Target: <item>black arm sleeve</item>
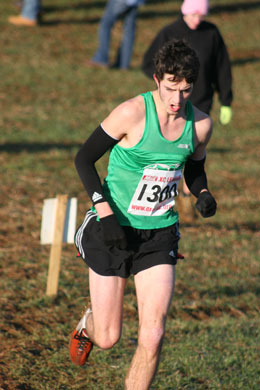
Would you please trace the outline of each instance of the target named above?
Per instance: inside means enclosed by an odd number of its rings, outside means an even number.
[[[117,140],[111,137],[104,131],[100,125],[99,125],[95,131],[94,131],[85,143],[78,152],[75,158],[75,164],[77,171],[84,186],[90,198],[94,204],[106,201],[103,193],[102,186],[99,176],[95,167],[95,162],[104,155],[106,151],[116,144],[120,140]]]
[[[207,184],[207,179],[206,174],[204,168],[206,157],[204,159],[200,160],[196,160],[188,159],[185,165],[184,172],[184,177],[187,185],[192,194],[198,198],[199,195],[202,189],[208,189]]]

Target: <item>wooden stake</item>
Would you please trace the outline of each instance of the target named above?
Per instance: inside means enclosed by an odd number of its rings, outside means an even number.
[[[57,195],[57,204],[55,222],[54,235],[50,253],[49,266],[47,285],[46,294],[49,296],[57,294],[58,288],[58,283],[60,268],[60,264],[64,226],[68,196],[66,195]]]

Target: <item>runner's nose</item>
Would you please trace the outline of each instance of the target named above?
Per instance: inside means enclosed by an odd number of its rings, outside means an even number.
[[[176,91],[174,96],[173,103],[171,104],[175,105],[179,105],[181,101],[181,93],[180,91]]]

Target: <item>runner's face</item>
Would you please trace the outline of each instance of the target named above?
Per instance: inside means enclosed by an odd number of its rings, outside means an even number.
[[[185,111],[185,107],[186,103],[190,96],[192,91],[193,85],[188,83],[185,79],[178,81],[174,81],[173,75],[165,74],[163,79],[159,82],[155,76],[155,81],[157,85],[159,94],[161,101],[165,107],[167,113],[174,116],[183,115]]]

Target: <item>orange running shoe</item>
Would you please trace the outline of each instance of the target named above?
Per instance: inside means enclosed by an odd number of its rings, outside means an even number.
[[[77,327],[73,332],[71,337],[69,349],[70,351],[70,358],[73,363],[80,366],[83,366],[86,362],[93,347],[93,344],[89,338],[86,331],[85,326],[86,315],[91,311],[88,309],[80,321]]]

